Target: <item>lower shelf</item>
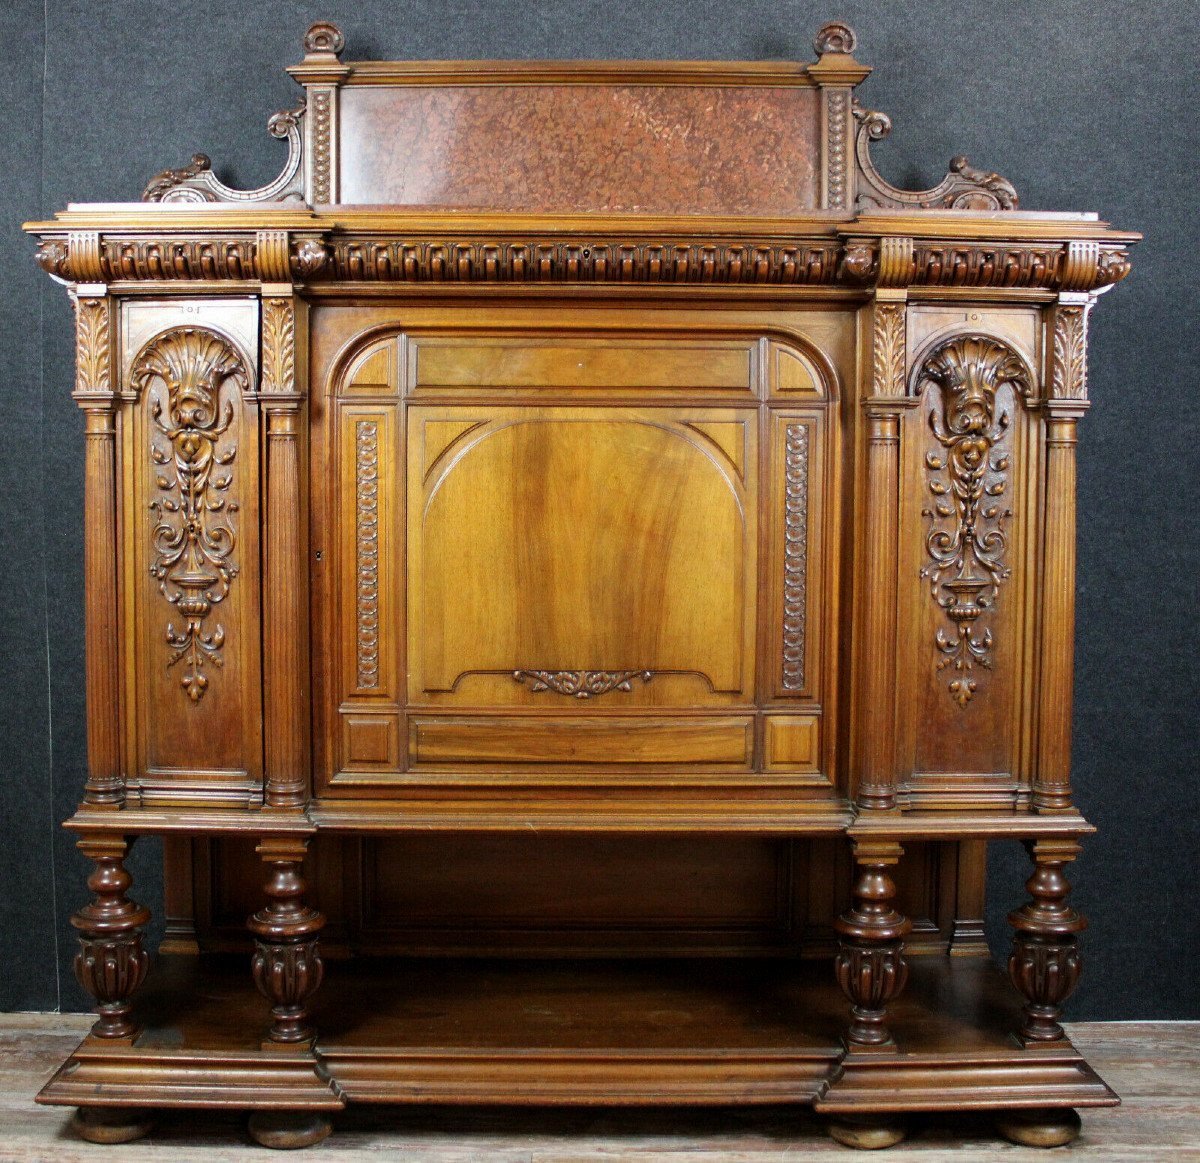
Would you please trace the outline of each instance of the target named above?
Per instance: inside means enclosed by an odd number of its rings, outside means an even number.
[[[160,957],[136,1003],[144,1030],[131,1045],[86,1039],[38,1096],[43,1103],[67,1105],[332,1110],[351,1102],[522,1104],[808,1104],[829,1113],[1112,1105],[1119,1101],[1069,1043],[1024,1050],[1009,1034],[1018,1024],[1018,1002],[1006,979],[982,958],[912,957],[910,983],[890,1011],[897,1051],[846,1054],[841,1040],[848,1012],[827,961],[678,959],[649,961],[399,960],[371,959],[330,963],[313,1011],[319,1037],[314,1048],[262,1048],[267,1009],[242,958]]]

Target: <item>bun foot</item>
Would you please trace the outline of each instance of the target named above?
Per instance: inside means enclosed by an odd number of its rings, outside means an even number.
[[[80,1137],[89,1142],[108,1145],[124,1144],[144,1137],[152,1129],[153,1119],[149,1111],[139,1108],[79,1107],[71,1118],[71,1126]]]
[[[903,1123],[891,1118],[880,1116],[848,1116],[828,1122],[827,1129],[830,1137],[840,1144],[857,1149],[870,1150],[884,1149],[895,1145],[906,1137],[907,1129]]]
[[[249,1116],[248,1129],[252,1138],[262,1146],[275,1149],[299,1149],[314,1145],[328,1137],[332,1130],[330,1117],[310,1112],[282,1111],[256,1111]]]
[[[1005,1112],[997,1117],[996,1126],[1002,1136],[1017,1144],[1031,1147],[1050,1148],[1063,1146],[1073,1141],[1081,1131],[1081,1119],[1073,1108],[1052,1108]]]

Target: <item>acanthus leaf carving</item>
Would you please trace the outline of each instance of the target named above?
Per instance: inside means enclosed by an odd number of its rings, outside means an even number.
[[[168,668],[184,663],[181,687],[195,704],[209,687],[205,667],[223,665],[224,627],[207,623],[214,606],[225,600],[239,571],[234,556],[236,533],[231,519],[239,507],[229,496],[237,445],[223,439],[235,423],[235,404],[221,395],[227,381],[244,393],[250,386],[244,362],[230,344],[217,333],[201,327],[180,327],[154,337],[134,361],[131,377],[133,387],[147,397],[150,418],[161,439],[152,438],[149,446],[157,495],[149,506],[155,519],[151,534],[152,559],[149,569],[166,601],[184,618],[183,626],[167,623]],[[165,385],[165,399],[149,395],[155,382]]]
[[[876,397],[901,398],[904,394],[906,357],[906,309],[902,303],[877,303],[875,309],[873,340],[873,375],[872,390]]]
[[[77,298],[75,302],[76,316],[76,369],[75,392],[76,398],[108,394],[112,391],[111,372],[111,333],[109,303],[103,298]]]
[[[1060,305],[1055,312],[1053,341],[1054,347],[1051,381],[1051,398],[1058,400],[1087,400],[1087,330],[1090,305]]]
[[[929,581],[933,600],[944,612],[951,627],[936,630],[937,670],[954,669],[948,693],[964,709],[977,691],[976,668],[990,668],[994,641],[990,627],[979,628],[983,615],[994,606],[1002,583],[1010,576],[1006,522],[1011,515],[1003,500],[1009,484],[1010,456],[1003,442],[1011,421],[1006,411],[998,410],[997,393],[1006,384],[1027,395],[1032,391],[1029,373],[1023,361],[1006,344],[985,335],[965,334],[942,341],[923,362],[918,376],[918,390],[932,384],[938,394],[929,412],[929,423],[936,445],[925,454],[926,481],[933,503],[922,510],[929,523],[925,544],[928,558],[919,575]]]
[[[566,696],[585,699],[616,691],[631,692],[633,681],[650,682],[654,672],[647,670],[618,670],[614,671],[570,670],[551,671],[519,669],[512,672],[513,680],[528,686],[533,692],[550,691]]]
[[[265,395],[291,394],[297,391],[295,379],[295,309],[290,299],[285,297],[264,297],[262,307],[262,367],[261,374],[262,390]]]
[[[855,101],[853,111],[858,123],[855,146],[860,182],[856,205],[857,210],[902,208],[986,210],[1015,210],[1020,200],[1013,185],[998,174],[971,167],[966,157],[958,156],[951,160],[948,173],[935,187],[921,191],[903,191],[887,182],[877,170],[870,155],[870,144],[888,136],[892,128],[891,119],[884,113],[865,109]]]

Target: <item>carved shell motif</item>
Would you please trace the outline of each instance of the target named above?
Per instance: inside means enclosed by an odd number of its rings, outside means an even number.
[[[1021,358],[1005,344],[988,336],[970,334],[949,338],[934,349],[920,367],[917,389],[932,385],[938,390],[928,416],[935,445],[925,455],[926,482],[932,501],[922,512],[929,522],[926,538],[927,561],[919,575],[929,581],[933,600],[944,612],[949,625],[938,630],[934,639],[939,656],[937,670],[952,669],[949,695],[964,709],[977,691],[976,668],[991,668],[992,629],[979,627],[984,614],[994,606],[1002,583],[1009,577],[1007,521],[1011,514],[1004,501],[1009,482],[1010,455],[1004,441],[1010,422],[1007,412],[997,410],[997,392],[1005,383],[1026,394],[1031,390],[1030,373]]]
[[[178,611],[183,623],[167,622],[168,668],[183,664],[182,688],[194,704],[202,698],[209,685],[206,668],[223,666],[224,627],[208,623],[213,608],[225,600],[239,569],[234,559],[236,534],[232,519],[239,506],[229,498],[237,447],[225,438],[235,420],[235,403],[221,393],[226,382],[245,393],[250,387],[243,359],[223,337],[205,328],[185,327],[166,332],[152,340],[134,361],[131,384],[148,398],[153,431],[150,452],[157,494],[148,507],[153,515],[150,571],[167,603]],[[166,397],[149,395],[156,381],[164,384]]]

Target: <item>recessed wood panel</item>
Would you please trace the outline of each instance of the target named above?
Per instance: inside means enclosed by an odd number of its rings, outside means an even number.
[[[785,769],[800,772],[815,772],[819,769],[820,757],[820,720],[814,716],[788,716],[770,715],[765,717],[765,740],[766,766],[770,769]]]
[[[258,368],[239,340],[248,321],[231,306],[223,314],[208,303],[204,312],[166,308],[125,321],[140,337],[125,374],[125,390],[134,395],[124,449],[126,487],[134,500],[124,530],[133,583],[126,588],[129,705],[141,786],[148,797],[247,800],[261,795],[261,724],[258,411],[253,399]]]
[[[362,713],[346,712],[342,714],[344,768],[351,771],[394,770],[400,765],[399,728],[398,716],[393,713]]]
[[[507,718],[413,718],[410,722],[410,756],[414,766],[462,763],[496,765],[553,763],[641,765],[664,764],[710,764],[748,767],[753,755],[753,719],[749,717],[721,717],[665,718],[661,716],[632,718],[539,717],[523,716]]]
[[[602,212],[789,215],[818,205],[818,93],[796,73],[785,78],[776,65],[775,85],[755,76],[740,84],[525,83],[346,87],[339,96],[341,202],[544,212]]]
[[[471,422],[455,442],[438,429],[432,468],[424,474],[429,455],[409,458],[409,699],[414,702],[577,709],[581,702],[603,707],[726,704],[752,698],[755,617],[756,437],[753,414],[737,410],[598,408],[413,408],[409,410],[410,445],[424,449],[431,425]],[[710,434],[690,426],[717,424]]]
[[[408,343],[409,375],[413,390],[469,388],[607,389],[631,392],[641,389],[674,389],[690,392],[720,390],[752,393],[755,386],[757,346],[754,340],[728,340],[689,338],[653,340],[601,336],[569,338],[514,335],[481,337],[413,336]]]

